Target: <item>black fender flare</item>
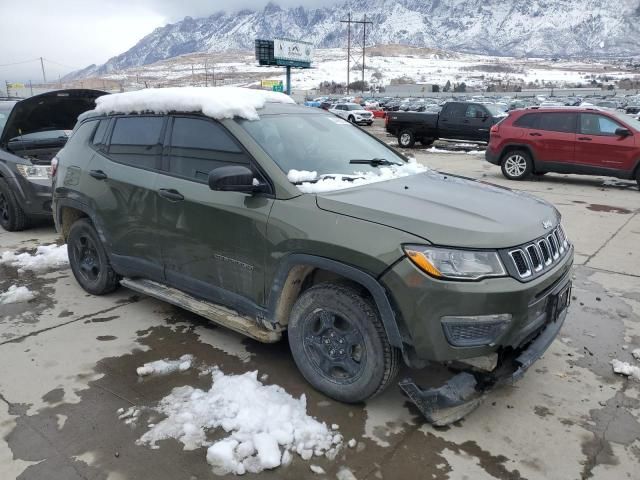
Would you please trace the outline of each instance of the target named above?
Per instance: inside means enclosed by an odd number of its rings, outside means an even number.
[[[273,280],[268,300],[268,317],[273,319],[281,297],[281,293],[288,276],[293,267],[303,265],[318,268],[336,273],[361,285],[370,292],[378,309],[388,340],[391,345],[404,351],[402,338],[395,313],[384,288],[374,277],[356,267],[323,257],[306,254],[290,254],[281,260]]]
[[[54,199],[55,210],[54,208],[54,219],[56,230],[61,234],[62,222],[62,209],[66,207],[77,210],[85,214],[91,221],[95,227],[101,241],[105,244],[107,244],[108,240],[105,234],[104,228],[92,209],[87,205],[76,199],[67,197],[58,197]]]

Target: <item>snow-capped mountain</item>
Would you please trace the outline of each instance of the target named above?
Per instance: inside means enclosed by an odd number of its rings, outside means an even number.
[[[196,52],[252,49],[255,38],[289,37],[311,41],[319,48],[344,47],[347,42],[347,27],[340,22],[351,12],[354,19],[361,19],[365,14],[374,24],[368,27],[367,44],[385,44],[396,43],[491,55],[528,56],[581,56],[585,57],[632,56],[640,54],[640,0],[485,0],[481,2],[473,0],[347,0],[343,3],[317,9],[295,8],[283,9],[271,2],[261,11],[219,12],[205,18],[186,17],[181,21],[158,28],[127,51],[100,66],[92,65],[69,76],[75,78],[109,73],[131,67],[144,65],[183,54]]]

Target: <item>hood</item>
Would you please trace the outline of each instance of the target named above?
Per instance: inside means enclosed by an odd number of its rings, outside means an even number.
[[[435,245],[469,248],[507,248],[522,244],[543,235],[550,230],[544,228],[543,221],[551,221],[554,227],[560,220],[560,214],[551,204],[528,194],[462,177],[430,171],[426,173],[317,195],[317,204],[321,209],[381,224],[404,231],[423,238]]]
[[[10,113],[4,128],[0,136],[0,145],[6,145],[9,140],[18,136],[45,130],[73,130],[78,117],[81,113],[95,108],[95,99],[108,93],[103,91],[84,89],[70,89],[49,92],[34,96],[16,103]]]

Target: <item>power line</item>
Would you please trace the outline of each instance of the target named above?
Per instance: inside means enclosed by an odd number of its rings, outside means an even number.
[[[39,58],[35,58],[33,59],[17,62],[4,64],[0,64],[0,67],[5,67],[19,65],[34,62],[41,60]]]

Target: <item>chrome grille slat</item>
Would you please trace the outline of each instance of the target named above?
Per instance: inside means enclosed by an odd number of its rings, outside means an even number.
[[[523,279],[535,276],[552,267],[561,260],[569,250],[569,242],[562,228],[558,225],[555,229],[545,236],[526,244],[511,250],[508,253],[514,266],[518,276]]]

